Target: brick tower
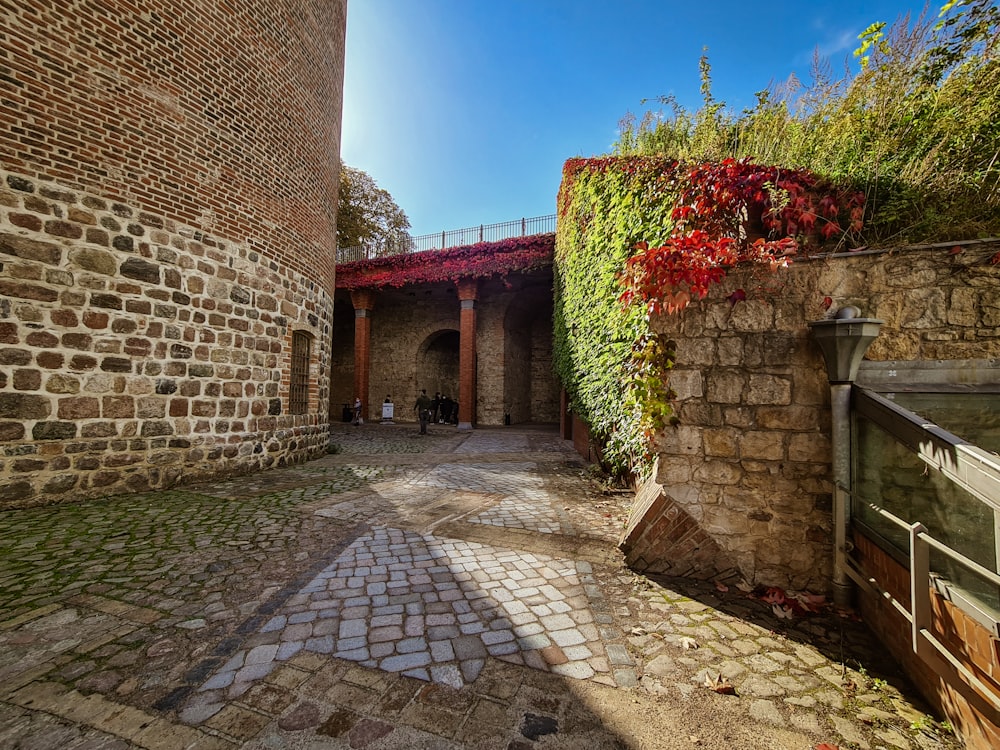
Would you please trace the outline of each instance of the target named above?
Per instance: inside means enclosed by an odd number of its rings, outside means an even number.
[[[169,486],[179,481],[264,468],[313,457],[326,447],[346,0],[151,0],[147,3],[21,0],[0,13],[0,508]]]

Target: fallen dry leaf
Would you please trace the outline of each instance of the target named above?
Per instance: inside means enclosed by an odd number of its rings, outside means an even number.
[[[692,638],[685,636],[680,639],[680,642],[683,648],[688,649],[695,649],[699,648],[698,643]]]
[[[773,613],[780,619],[792,619],[793,615],[792,611],[776,604],[772,604],[772,609]]]
[[[814,750],[840,750],[839,746],[834,745],[827,743],[822,743],[815,746]]]
[[[806,593],[795,593],[789,603],[794,603],[794,605],[803,610],[803,614],[808,613],[817,613],[822,611],[826,605],[826,597],[822,595],[818,595]]]
[[[720,694],[733,695],[736,693],[735,688],[729,681],[720,674],[714,680],[709,676],[705,678],[704,686]]]
[[[729,587],[723,583],[718,581],[714,583],[716,588],[719,592],[725,593],[729,591]]]

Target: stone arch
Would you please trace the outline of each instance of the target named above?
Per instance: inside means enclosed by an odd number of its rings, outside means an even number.
[[[454,399],[458,397],[459,381],[459,357],[460,331],[451,327],[434,331],[425,337],[417,348],[416,365],[417,392],[425,388],[431,397],[436,391],[447,395]]]

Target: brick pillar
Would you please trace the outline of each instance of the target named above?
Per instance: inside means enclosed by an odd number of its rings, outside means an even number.
[[[371,313],[373,309],[375,294],[373,290],[353,290],[350,295],[355,311],[354,385],[354,395],[360,398],[362,403],[362,417],[367,421],[369,417],[369,392],[371,328]]]
[[[569,413],[569,407],[568,394],[563,387],[560,391],[560,434],[563,439],[570,440],[573,438],[572,429],[572,419]]]
[[[460,318],[459,404],[458,430],[472,430],[475,417],[476,385],[476,303],[478,299],[478,282],[474,280],[464,280],[456,284],[461,307]]]

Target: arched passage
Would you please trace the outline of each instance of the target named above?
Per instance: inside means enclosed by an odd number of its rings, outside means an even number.
[[[457,400],[459,385],[459,353],[460,335],[458,330],[447,329],[437,331],[426,338],[418,349],[416,366],[417,382],[417,392],[425,388],[431,397],[436,391]]]

